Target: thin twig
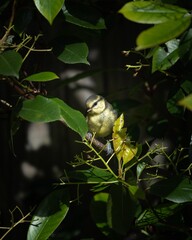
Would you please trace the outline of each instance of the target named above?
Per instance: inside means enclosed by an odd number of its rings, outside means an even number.
[[[4,44],[6,41],[9,35],[12,28],[13,22],[15,16],[15,12],[16,0],[13,1],[11,16],[10,18],[8,27],[4,35],[0,40],[0,46]]]

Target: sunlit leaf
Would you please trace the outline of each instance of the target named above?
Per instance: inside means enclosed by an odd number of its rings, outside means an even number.
[[[124,116],[122,113],[119,118],[115,121],[113,128],[113,135],[112,133],[113,140],[113,144],[114,150],[116,153],[117,159],[120,160],[118,161],[123,160],[123,164],[125,164],[129,161],[136,155],[137,151],[137,147],[131,144],[130,140],[127,135],[127,128],[123,128],[124,124]]]
[[[64,3],[64,0],[45,0],[47,1],[39,0],[34,0],[35,5],[38,10],[48,21],[51,25],[53,22],[53,21],[61,9]]]
[[[56,121],[58,120],[63,122],[70,128],[81,135],[83,137],[84,137],[88,130],[87,124],[85,118],[82,113],[72,108],[65,103],[61,100],[57,98],[48,98],[41,96],[37,96],[36,98],[29,100],[25,100],[21,109],[19,113],[19,116],[24,119],[31,122],[51,122]]]
[[[168,4],[164,4],[154,1],[131,1],[123,6],[119,11],[119,12],[123,14],[125,18],[135,22],[149,24],[155,24],[162,23],[167,21],[181,19],[186,13],[187,15],[187,10],[173,5]]]
[[[10,51],[6,51],[0,54],[0,74],[6,76],[12,76],[18,78],[19,78],[19,72],[22,65],[22,59],[21,55],[13,50],[8,50]]]
[[[55,73],[51,72],[42,72],[38,73],[31,75],[24,79],[26,80],[36,82],[45,82],[54,80],[59,78]]]
[[[153,47],[160,44],[165,43],[170,40],[177,37],[186,30],[189,26],[191,22],[191,18],[188,16],[178,20],[172,20],[159,24],[156,25],[140,33],[140,34],[137,38],[136,43],[137,41],[137,50],[140,50]]]
[[[27,236],[27,240],[44,240],[49,238],[49,237],[55,230],[63,220],[66,216],[69,209],[69,194],[67,190],[65,189],[58,189],[60,190],[55,190],[52,192],[46,197],[45,197],[36,210],[34,214],[28,230]]]
[[[121,131],[124,125],[124,116],[122,113],[119,118],[115,121],[113,128],[113,132],[115,132],[113,133]]]
[[[190,110],[191,112],[192,110],[192,94],[191,94],[186,97],[179,101],[179,105],[180,105]]]
[[[137,154],[137,150],[138,150],[137,146],[135,146],[128,142],[126,142],[123,147],[123,164],[126,164],[128,162],[132,159],[133,159],[136,154]]]

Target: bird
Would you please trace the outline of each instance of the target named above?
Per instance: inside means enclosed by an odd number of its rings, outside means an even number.
[[[112,131],[114,123],[118,116],[117,112],[109,102],[103,97],[99,95],[91,95],[86,101],[87,114],[86,119],[88,126],[89,131],[97,137],[106,137],[112,133]]]

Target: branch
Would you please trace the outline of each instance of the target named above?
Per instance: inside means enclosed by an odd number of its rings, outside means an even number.
[[[0,38],[0,46],[3,45],[6,41],[9,35],[12,28],[13,22],[15,16],[15,12],[16,0],[14,0],[13,3],[12,7],[11,16],[10,18],[8,27],[3,37],[2,38],[1,40]]]

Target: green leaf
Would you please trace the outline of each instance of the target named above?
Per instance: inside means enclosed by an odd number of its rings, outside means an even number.
[[[191,74],[189,71],[184,78],[186,78],[186,80],[181,84],[181,88],[187,96],[189,94],[192,93],[192,87]]]
[[[102,192],[103,193],[99,193],[95,194],[92,200],[90,205],[90,209],[91,215],[98,228],[99,228],[104,235],[109,235],[110,230],[109,226],[107,222],[107,203],[109,195],[110,194],[106,193]]]
[[[58,189],[60,190],[55,190],[48,195],[40,204],[36,210],[34,214],[30,225],[28,231],[27,236],[27,240],[44,240],[49,238],[49,237],[55,230],[63,220],[66,216],[69,209],[69,194],[67,190],[65,189]]]
[[[104,20],[96,9],[92,7],[79,2],[75,2],[75,4],[71,2],[68,2],[70,3],[62,8],[65,18],[66,21],[70,23],[84,28],[93,29],[104,29],[106,28]]]
[[[176,87],[176,92],[174,91],[175,89],[173,89],[173,93],[171,93],[172,95],[168,100],[166,104],[167,106],[168,111],[172,114],[178,116],[183,114],[184,110],[182,107],[178,106],[178,101],[182,99],[185,96],[183,91],[184,90],[180,89],[178,91]]]
[[[180,58],[186,57],[187,62],[191,60],[192,58],[192,28],[189,29],[189,30],[185,32],[181,38],[180,44],[179,47],[179,52]],[[185,59],[184,60],[185,62]]]
[[[79,133],[82,138],[84,138],[87,132],[88,132],[88,128],[85,117],[83,115],[81,112],[74,109],[69,106],[61,100],[57,98],[53,98],[52,100],[57,103],[60,109],[60,111],[61,121],[62,121],[70,128],[76,132]]]
[[[78,42],[80,43],[73,43],[65,45],[65,47],[63,51],[59,54],[58,59],[65,63],[70,64],[74,64],[81,63],[89,65],[89,62],[87,61],[88,53],[88,49],[87,44],[83,42]]]
[[[129,20],[139,23],[152,24],[157,24],[172,20],[174,21],[182,18],[188,13],[186,9],[180,8],[180,7],[168,4],[164,4],[153,1],[133,1],[124,5],[119,11],[123,16]]]
[[[31,100],[25,100],[23,103],[23,105],[19,113],[19,116],[24,119],[31,122],[51,122],[62,119],[61,118],[61,116],[60,109],[57,103],[56,103],[50,98],[46,98],[42,96],[37,96],[37,97]]]
[[[8,50],[10,51],[6,51],[0,54],[0,74],[4,75],[5,76],[12,76],[18,78],[19,78],[19,72],[22,65],[22,59],[21,55],[13,50]]]
[[[189,95],[181,100],[180,100],[178,104],[190,110],[191,112],[192,110],[192,94]]]
[[[192,184],[191,180],[187,178],[183,178],[179,176],[177,176],[158,182],[151,186],[150,191],[153,194],[159,196],[175,203],[179,203],[192,202]]]
[[[38,73],[31,75],[24,79],[26,80],[36,82],[46,82],[54,80],[59,78],[55,73],[51,72],[42,72]]]
[[[167,52],[163,47],[158,47],[155,51],[153,55],[152,66],[152,73],[158,70],[161,71],[168,69],[176,63],[179,59],[180,58],[178,49],[179,43],[179,41],[175,39],[171,40],[166,43],[165,44],[167,48]]]
[[[85,182],[90,183],[107,183],[116,180],[112,174],[106,170],[101,169],[97,168],[88,168],[90,169],[82,170],[77,170],[70,173],[68,173],[68,176],[75,179]]]
[[[137,214],[139,207],[137,200],[133,199],[130,194],[127,188],[119,184],[120,185],[113,185],[112,184],[107,207],[107,217],[109,226],[115,231],[120,234],[124,235],[128,232],[131,225],[133,221]]]
[[[181,19],[175,20],[171,20],[154,26],[140,33],[140,34],[137,38],[137,50],[140,50],[153,47],[160,44],[164,43],[172,39],[177,37],[186,30],[189,26],[191,22],[191,17],[188,16]]]
[[[19,113],[19,116],[24,119],[31,122],[51,122],[59,120],[64,122],[67,126],[76,132],[80,134],[80,136],[84,138],[84,137],[88,130],[86,121],[84,116],[78,111],[73,109],[61,100],[57,98],[47,98],[39,95],[35,99],[29,100],[25,100],[21,109]]]
[[[136,222],[136,226],[140,228],[142,228],[149,225],[158,223],[161,218],[161,220],[165,220],[169,217],[175,214],[181,207],[180,205],[171,203],[165,203],[167,204],[162,204],[154,208],[153,207],[153,212],[151,209],[147,209],[137,218]]]
[[[53,22],[53,21],[61,9],[64,3],[64,0],[45,0],[47,1],[41,0],[34,0],[35,5],[38,10],[48,21],[51,25]]]

